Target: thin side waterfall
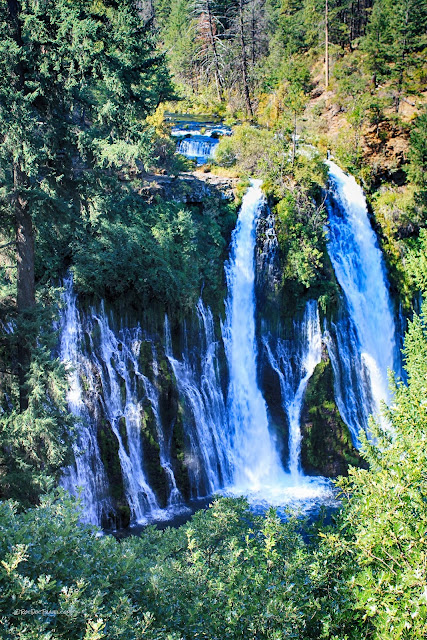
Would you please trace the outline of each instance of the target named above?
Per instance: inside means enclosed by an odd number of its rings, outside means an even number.
[[[316,301],[308,301],[302,320],[294,322],[293,340],[276,339],[275,344],[271,340],[264,336],[263,341],[267,352],[269,363],[279,377],[283,409],[288,417],[289,429],[289,471],[295,482],[303,475],[301,467],[301,433],[300,420],[305,391],[316,366],[321,361],[322,349],[322,338],[318,310]]]
[[[83,336],[83,330],[74,292],[72,277],[70,276],[64,281],[64,292],[62,296],[64,306],[61,318],[60,358],[68,368],[69,386],[67,397],[70,412],[77,418],[77,438],[73,445],[74,463],[65,469],[60,484],[73,495],[80,498],[83,510],[82,521],[100,526],[103,520],[114,509],[109,494],[108,482],[98,445],[96,421],[90,413],[84,400],[81,377],[83,373],[88,390],[86,393],[95,394],[95,386],[92,371],[86,359],[82,357],[81,343]]]
[[[198,346],[193,352],[185,345],[180,357],[174,357],[171,335],[168,317],[165,315],[165,351],[174,373],[177,387],[184,409],[184,423],[188,449],[186,461],[192,481],[194,498],[203,497],[219,490],[230,481],[229,447],[226,409],[219,377],[217,349],[218,345],[214,335],[213,319],[210,310],[205,308],[200,299],[196,309],[199,329]]]
[[[103,398],[106,416],[118,443],[119,448],[118,452],[126,497],[131,511],[132,522],[144,523],[154,519],[163,519],[165,515],[160,508],[155,495],[149,484],[144,469],[144,461],[141,436],[141,415],[142,411],[141,398],[137,390],[136,379],[140,341],[140,328],[133,331],[127,330],[123,332],[122,340],[119,341],[114,331],[110,328],[107,316],[103,310],[93,318],[99,325],[101,346],[99,360],[94,354],[94,362],[97,366],[99,376],[102,382]]]
[[[328,161],[331,195],[328,200],[329,225],[328,230],[328,250],[338,281],[342,288],[352,326],[348,328],[338,322],[335,327],[338,338],[337,342],[338,354],[330,353],[336,379],[344,372],[348,383],[354,375],[348,369],[361,364],[362,370],[356,371],[357,375],[367,382],[369,388],[365,389],[362,398],[351,398],[352,394],[360,395],[354,387],[348,388],[346,383],[341,384],[341,396],[336,399],[343,417],[351,429],[355,442],[360,428],[368,429],[365,420],[361,423],[355,417],[357,412],[345,410],[357,404],[365,404],[365,413],[372,412],[379,416],[382,401],[390,401],[387,373],[387,369],[394,369],[398,363],[398,358],[395,335],[395,324],[383,259],[375,234],[369,222],[367,206],[363,191],[352,176],[348,176],[333,162]],[[350,347],[359,354],[360,362],[349,361],[349,336],[355,341]],[[337,366],[338,359],[341,364],[341,372]]]

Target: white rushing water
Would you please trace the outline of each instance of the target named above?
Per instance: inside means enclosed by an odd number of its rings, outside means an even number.
[[[219,141],[218,139],[205,136],[195,136],[197,135],[185,138],[178,143],[177,152],[191,159],[195,159],[200,164],[202,164],[214,156],[215,149]]]
[[[229,420],[232,437],[229,456],[233,463],[233,492],[247,495],[256,502],[265,501],[271,504],[284,504],[290,500],[307,499],[319,496],[327,491],[324,482],[305,477],[299,470],[299,463],[293,460],[292,475],[285,472],[273,437],[269,429],[267,407],[257,380],[257,352],[255,326],[255,295],[254,291],[255,269],[254,257],[256,237],[256,221],[264,202],[260,181],[253,180],[243,200],[236,228],[233,233],[230,259],[226,266],[228,293],[226,305],[226,321],[223,327],[223,335],[229,367],[230,380],[228,402]],[[310,362],[291,400],[286,399],[287,408],[292,416],[293,428],[299,421],[302,398],[306,383],[315,366]],[[297,438],[291,435],[295,457],[299,454]]]
[[[183,405],[184,412],[183,419],[187,443],[186,464],[189,470],[193,491],[193,498],[200,498],[214,493],[230,482],[230,465],[228,457],[228,419],[220,381],[217,350],[218,344],[214,335],[214,325],[211,311],[199,300],[196,309],[199,328],[198,347],[192,352],[186,344],[179,358],[174,357],[169,322],[165,316],[165,341],[166,355],[172,367],[175,376],[177,388]]]
[[[84,375],[86,385],[90,393],[94,393],[95,385],[91,368],[82,356],[81,344],[83,336],[83,329],[74,294],[72,277],[70,276],[64,281],[64,292],[62,296],[64,307],[61,317],[61,329],[60,352],[61,360],[68,369],[69,387],[67,398],[70,411],[77,419],[76,429],[77,433],[76,441],[73,445],[75,462],[65,469],[60,484],[73,495],[80,498],[83,510],[82,521],[101,526],[102,519],[114,510],[109,494],[108,481],[102,460],[98,443],[96,422],[90,413],[84,399],[84,394],[80,377]]]
[[[338,353],[330,352],[336,381],[337,403],[343,417],[351,429],[355,443],[360,428],[367,428],[365,416],[371,412],[379,415],[382,401],[390,401],[387,373],[388,369],[394,369],[398,360],[395,336],[395,324],[382,255],[374,232],[369,221],[366,201],[362,190],[353,177],[345,174],[335,163],[328,161],[329,172],[332,195],[328,201],[329,224],[328,231],[328,251],[339,283],[344,293],[351,325],[342,320],[333,325]],[[358,377],[357,384],[350,382]]]
[[[300,321],[294,321],[294,340],[285,340],[278,338],[274,346],[265,336],[263,340],[270,364],[279,377],[283,409],[288,417],[289,431],[289,471],[296,483],[303,474],[301,468],[301,414],[304,396],[308,383],[317,365],[321,361],[322,349],[322,340],[318,310],[316,301],[308,301],[303,317]]]
[[[215,137],[222,136],[230,136],[232,133],[231,128],[219,125],[217,126],[212,126],[204,128],[203,127],[191,126],[187,125],[187,127],[179,126],[172,127],[171,134],[172,137],[182,137],[190,135],[195,136]]]
[[[83,508],[83,520],[98,525],[107,522],[115,510],[105,468],[102,461],[98,438],[100,425],[104,422],[104,428],[111,429],[113,438],[116,443],[125,496],[130,509],[131,522],[141,524],[157,520],[166,520],[186,510],[181,494],[177,486],[171,462],[171,443],[166,440],[160,417],[157,379],[158,367],[155,347],[151,343],[152,359],[150,364],[154,377],[153,383],[141,372],[139,363],[142,339],[142,331],[139,325],[130,329],[114,330],[103,305],[99,310],[91,310],[83,323],[77,307],[71,276],[65,280],[64,307],[61,317],[61,359],[69,368],[69,384],[68,402],[70,410],[77,418],[77,440],[74,446],[75,463],[65,469],[61,484],[74,495],[80,495]],[[151,412],[159,454],[159,462],[166,480],[167,500],[166,508],[160,508],[157,498],[148,480],[145,469],[146,462],[141,435],[144,420],[149,419],[147,411]],[[97,333],[97,340],[93,339],[93,333]],[[85,342],[90,345],[86,353]]]

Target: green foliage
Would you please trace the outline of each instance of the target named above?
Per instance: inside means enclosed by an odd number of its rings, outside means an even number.
[[[87,199],[83,212],[84,227],[73,238],[70,247],[76,286],[85,295],[102,297],[147,309],[153,304],[178,311],[191,308],[197,300],[202,286],[206,286],[207,299],[218,301],[222,296],[223,278],[222,264],[225,257],[226,246],[235,218],[234,209],[219,200],[206,198],[201,206],[191,206],[159,200],[149,205],[129,186],[124,185],[118,188],[114,182],[102,197]]]
[[[0,16],[2,76],[0,123],[7,135],[2,137],[1,153],[3,177],[8,185],[11,175],[11,163],[19,161],[26,174],[35,179],[30,189],[37,194],[45,180],[54,193],[66,170],[70,172],[71,153],[78,153],[84,159],[107,165],[121,165],[145,159],[149,150],[149,136],[142,125],[142,119],[155,109],[162,98],[170,96],[171,90],[162,60],[153,51],[153,39],[149,28],[142,24],[131,2],[124,2],[118,7],[100,1],[90,4],[77,0],[73,2],[24,2],[20,8],[19,19],[22,26],[22,48],[12,38],[7,7],[3,4]],[[22,87],[16,91],[16,76],[19,65],[23,65]]]
[[[220,140],[215,155],[215,161],[218,165],[226,167],[235,167],[242,176],[251,176],[262,178],[264,182],[264,187],[268,194],[278,199],[296,182],[307,192],[314,196],[318,196],[326,181],[327,169],[319,155],[313,149],[307,150],[302,147],[301,152],[297,151],[294,162],[292,156],[292,142],[293,124],[288,128],[283,128],[279,125],[276,132],[248,125],[241,125],[234,128],[232,136]]]
[[[68,387],[65,368],[57,358],[52,357],[52,349],[56,346],[57,334],[52,331],[53,318],[48,307],[43,310],[42,304],[46,305],[51,292],[46,295],[37,308],[14,321],[14,328],[3,341],[1,357],[4,369],[0,372],[2,387],[0,398],[0,499],[15,498],[25,505],[36,503],[40,495],[57,482],[63,466],[69,462],[74,420],[67,411],[66,392]],[[28,406],[23,412],[19,408],[19,391],[16,374],[17,363],[15,357],[18,346],[16,342],[24,332],[32,346],[31,363],[25,381],[28,394]]]
[[[112,638],[160,640],[201,637],[238,639],[244,637],[274,640],[297,637],[306,639],[333,638],[333,634],[325,631],[327,624],[342,637],[358,638],[354,621],[335,614],[338,601],[341,609],[348,610],[350,599],[341,595],[333,602],[328,595],[341,578],[336,566],[326,566],[312,554],[300,533],[297,521],[281,522],[272,510],[262,518],[252,515],[244,500],[221,499],[215,501],[208,510],[197,513],[188,524],[176,530],[157,531],[148,527],[139,538],[129,538],[118,542],[109,536],[97,537],[94,531],[79,524],[75,505],[60,494],[44,499],[38,508],[19,515],[11,503],[0,504],[0,552],[3,559],[0,571],[0,605],[4,638],[19,637],[24,640],[36,637],[70,640],[92,637],[97,628],[98,638]]]
[[[406,260],[406,270],[414,284],[417,291],[426,292],[427,290],[427,229],[422,229],[416,244],[408,253]]]
[[[324,270],[325,239],[324,228],[327,218],[323,206],[319,207],[299,189],[291,192],[277,203],[275,210],[277,217],[276,222],[279,245],[282,256],[283,270],[283,276],[284,280],[307,289],[316,284],[318,280],[325,277]]]
[[[352,470],[349,479],[340,483],[346,497],[346,507],[344,513],[344,528],[355,551],[354,565],[360,567],[354,574],[353,580],[359,608],[375,630],[371,637],[383,640],[405,638],[422,639],[427,631],[427,616],[425,559],[427,550],[427,494],[426,473],[427,463],[425,442],[427,437],[427,417],[425,406],[427,371],[427,330],[426,319],[427,307],[424,303],[422,315],[411,321],[405,343],[405,352],[408,386],[398,382],[394,388],[394,403],[384,414],[390,425],[386,431],[371,422],[375,444],[364,441],[363,454],[369,464],[369,471]]]
[[[410,162],[408,172],[408,176],[416,186],[417,190],[416,199],[423,213],[424,221],[427,219],[427,109],[425,106],[416,119],[410,137],[410,149],[409,158]]]
[[[427,4],[425,0],[403,0],[397,4],[389,0],[376,0],[367,29],[367,34],[362,46],[369,53],[368,64],[375,77],[375,81],[379,83],[388,79],[396,80],[398,93],[404,88],[409,89],[414,88],[414,71],[418,65],[423,64],[422,60],[416,54],[426,46]]]
[[[262,165],[277,146],[272,132],[267,131],[248,125],[241,125],[234,128],[232,136],[221,139],[216,149],[215,158],[216,163],[221,166],[230,167],[237,165],[243,174],[255,175],[259,175]]]

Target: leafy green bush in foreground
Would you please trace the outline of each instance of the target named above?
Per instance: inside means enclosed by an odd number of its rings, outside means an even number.
[[[5,638],[57,638],[94,640],[100,638],[262,638],[321,637],[322,619],[333,615],[328,593],[333,576],[328,567],[322,567],[298,531],[296,522],[282,523],[271,510],[264,519],[252,515],[244,500],[222,499],[214,502],[209,511],[197,513],[190,523],[178,529],[161,532],[149,527],[140,538],[132,537],[120,542],[109,536],[99,538],[94,530],[79,525],[75,505],[63,496],[46,498],[39,507],[24,514],[18,514],[11,503],[2,503],[0,510],[0,547],[3,560],[0,572],[0,603]]]

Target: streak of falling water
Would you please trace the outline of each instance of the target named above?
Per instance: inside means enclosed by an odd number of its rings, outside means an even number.
[[[65,469],[60,484],[73,495],[80,496],[83,510],[82,521],[100,526],[102,522],[113,511],[113,506],[109,494],[108,482],[101,456],[97,439],[97,430],[96,419],[92,416],[83,400],[83,393],[81,381],[81,374],[85,377],[86,383],[89,387],[90,393],[94,393],[95,386],[92,371],[88,360],[82,356],[81,346],[83,331],[74,293],[72,277],[70,276],[65,280],[63,298],[64,306],[61,316],[61,327],[60,353],[61,359],[68,368],[69,390],[67,397],[69,408],[77,419],[77,437],[73,447],[75,462]]]
[[[321,361],[322,347],[322,341],[318,310],[316,301],[308,301],[302,320],[294,322],[294,340],[285,340],[278,338],[274,347],[266,337],[262,338],[267,352],[270,364],[279,377],[282,401],[282,405],[287,415],[289,423],[289,470],[292,477],[297,481],[298,477],[302,475],[300,459],[301,455],[301,430],[300,426],[301,414],[305,391],[316,366]]]
[[[160,463],[165,472],[168,484],[168,508],[174,511],[178,508],[183,506],[183,498],[177,486],[176,481],[171,462],[170,452],[171,448],[171,443],[166,441],[164,431],[161,422],[159,411],[159,392],[155,385],[150,382],[146,376],[138,372],[138,376],[143,380],[146,396],[150,402],[155,420],[157,435],[157,442],[159,446],[160,459]],[[159,371],[155,347],[152,343],[152,369],[157,381]]]
[[[337,398],[340,410],[349,427],[356,443],[359,428],[367,429],[366,419],[361,423],[354,420],[356,413],[347,411],[346,407],[366,403],[366,399],[371,399],[371,405],[357,413],[380,413],[382,400],[388,402],[390,397],[386,370],[398,367],[398,350],[396,346],[395,324],[383,259],[375,234],[369,222],[366,200],[362,190],[353,177],[345,174],[335,163],[328,161],[331,191],[328,201],[329,224],[328,231],[328,251],[338,280],[343,290],[352,326],[343,334],[343,324],[336,324],[336,332],[341,333],[337,342],[339,352],[331,357],[332,362],[346,364],[349,348],[347,336],[353,336],[357,343],[350,346],[358,353],[363,370],[356,373],[366,380],[368,387],[361,398],[356,387],[347,388],[341,385],[345,397]],[[352,379],[352,371],[345,371],[346,380]],[[334,371],[336,379],[341,373],[335,365]]]
[[[212,494],[229,482],[230,470],[228,451],[227,415],[219,376],[217,351],[218,345],[214,335],[213,319],[210,310],[205,308],[200,299],[197,306],[198,332],[198,346],[194,351],[199,355],[195,357],[186,343],[179,358],[174,357],[168,317],[165,315],[165,352],[173,370],[184,410],[183,417],[188,448],[186,460],[195,494],[194,498]]]
[[[94,319],[99,324],[101,345],[99,360],[94,354],[94,361],[97,365],[99,375],[102,381],[103,397],[107,419],[118,442],[119,448],[118,452],[126,497],[131,511],[131,521],[141,523],[157,519],[164,519],[165,515],[159,507],[156,496],[150,486],[145,473],[141,434],[141,413],[143,409],[136,385],[137,360],[140,343],[140,329],[124,330],[123,340],[119,341],[115,333],[110,327],[106,313],[102,310]]]

